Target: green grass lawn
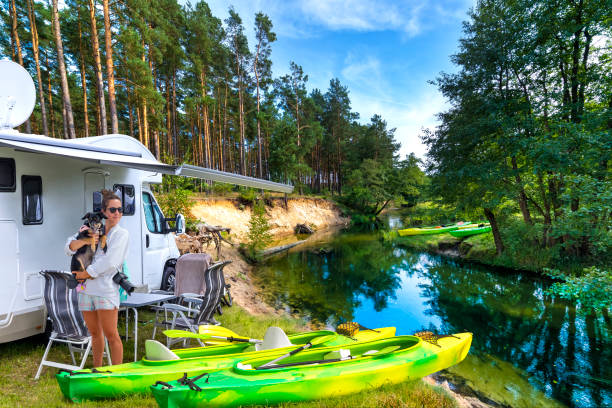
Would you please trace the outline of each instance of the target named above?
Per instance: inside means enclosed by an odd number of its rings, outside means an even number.
[[[44,367],[40,380],[35,381],[34,377],[46,346],[46,340],[41,336],[0,345],[0,407],[59,407],[76,405],[63,398],[54,376],[56,368]],[[339,408],[362,407],[390,407],[447,408],[456,407],[455,401],[440,388],[427,385],[421,381],[415,381],[365,392],[351,396],[296,404],[282,404],[283,407],[329,407]],[[266,318],[252,316],[237,306],[224,309],[224,314],[218,318],[224,326],[239,334],[251,337],[262,338],[266,328],[273,325],[281,327],[289,334],[306,330],[300,320],[285,318]],[[155,399],[147,396],[135,396],[119,400],[93,401],[77,405],[85,407],[156,407]],[[144,354],[144,340],[152,337],[154,313],[143,310],[139,312],[139,358]],[[71,363],[67,348],[62,345],[53,346],[49,359]],[[131,336],[128,341],[124,341],[124,362],[132,361],[134,357],[133,340]],[[123,313],[121,313],[119,330],[120,334],[125,334]],[[163,334],[157,334],[156,339],[163,342]],[[91,367],[91,358],[85,367]]]

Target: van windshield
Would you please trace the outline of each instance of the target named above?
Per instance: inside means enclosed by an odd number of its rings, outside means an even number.
[[[164,219],[163,214],[155,201],[151,195],[147,192],[143,192],[142,195],[145,217],[147,228],[150,232],[155,233],[163,233],[163,225]]]

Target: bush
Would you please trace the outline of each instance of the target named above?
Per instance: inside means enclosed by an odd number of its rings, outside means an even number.
[[[238,198],[239,202],[243,205],[248,206],[254,205],[257,197],[257,193],[256,190],[249,188],[241,188],[239,192],[239,196]]]
[[[247,234],[247,242],[243,249],[247,257],[254,261],[259,260],[259,255],[260,251],[266,248],[272,242],[272,237],[269,231],[270,227],[265,216],[265,206],[261,200],[255,203],[249,223],[249,230]]]
[[[160,195],[158,198],[158,202],[165,217],[169,218],[174,216],[179,213],[183,214],[185,216],[186,230],[194,230],[198,220],[192,216],[191,211],[193,204],[191,197],[194,193],[192,191],[179,187],[165,194]]]
[[[582,276],[567,276],[558,270],[546,269],[545,272],[550,276],[565,281],[555,283],[548,289],[547,293],[551,295],[579,303],[583,312],[588,313],[612,307],[612,273],[606,270],[600,269],[596,267],[584,268]]]
[[[223,196],[228,194],[232,192],[234,186],[230,184],[213,182],[212,188],[212,192],[216,195]]]
[[[543,234],[543,226],[539,224],[531,226],[525,224],[522,220],[514,219],[509,218],[501,229],[501,233],[506,250],[503,256],[503,263],[507,263],[509,267],[516,267],[537,270],[556,264],[559,260],[560,256],[560,247],[551,247],[547,248],[543,246],[541,241]]]

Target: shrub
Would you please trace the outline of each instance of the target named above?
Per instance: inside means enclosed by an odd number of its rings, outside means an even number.
[[[257,196],[256,190],[249,188],[241,188],[239,194],[238,201],[239,199],[240,204],[247,206],[254,205],[256,200]]]
[[[259,252],[267,247],[272,242],[272,237],[269,231],[270,227],[267,219],[265,216],[265,208],[264,203],[260,200],[255,203],[249,223],[249,230],[247,234],[247,242],[244,249],[245,251],[245,255],[252,260],[259,260]]]
[[[548,294],[572,301],[578,302],[581,306],[581,310],[587,313],[605,309],[612,307],[612,273],[606,270],[600,269],[596,267],[584,268],[582,276],[567,276],[558,270],[546,269],[545,272],[550,276],[559,279],[563,279],[565,282],[556,282],[547,291]]]
[[[193,230],[198,222],[196,218],[192,216],[191,211],[193,204],[191,197],[194,193],[192,191],[179,187],[158,197],[158,202],[165,216],[169,218],[174,216],[179,213],[183,214],[185,216],[186,228],[188,230]]]

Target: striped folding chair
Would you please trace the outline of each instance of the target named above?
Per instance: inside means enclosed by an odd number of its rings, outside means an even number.
[[[47,312],[52,324],[52,329],[47,346],[37,372],[35,379],[39,379],[43,366],[49,366],[69,370],[83,369],[91,348],[91,340],[82,315],[78,307],[78,298],[76,290],[68,287],[67,281],[71,276],[71,272],[55,271],[40,271],[45,280],[44,296]],[[48,355],[53,343],[62,343],[67,345],[72,359],[73,365],[48,360]],[[75,352],[82,355],[79,366],[76,361]],[[108,350],[108,345],[105,341],[107,359],[110,365],[110,354]]]
[[[229,287],[225,282],[223,272],[223,268],[233,261],[223,261],[210,265],[207,269],[203,271],[203,278],[202,287],[199,293],[184,293],[180,296],[183,303],[188,303],[189,307],[176,304],[163,304],[160,309],[164,311],[166,318],[163,322],[158,324],[166,329],[182,329],[191,331],[197,333],[200,325],[205,324],[219,324],[213,316],[215,312],[218,312],[222,303],[222,299],[227,296],[231,299],[231,295],[228,295]],[[168,347],[172,344],[178,342],[183,341],[185,346],[188,339],[173,339],[167,338],[166,340]],[[195,305],[197,312],[195,315],[191,313],[194,309]],[[199,338],[198,342],[203,345]]]

